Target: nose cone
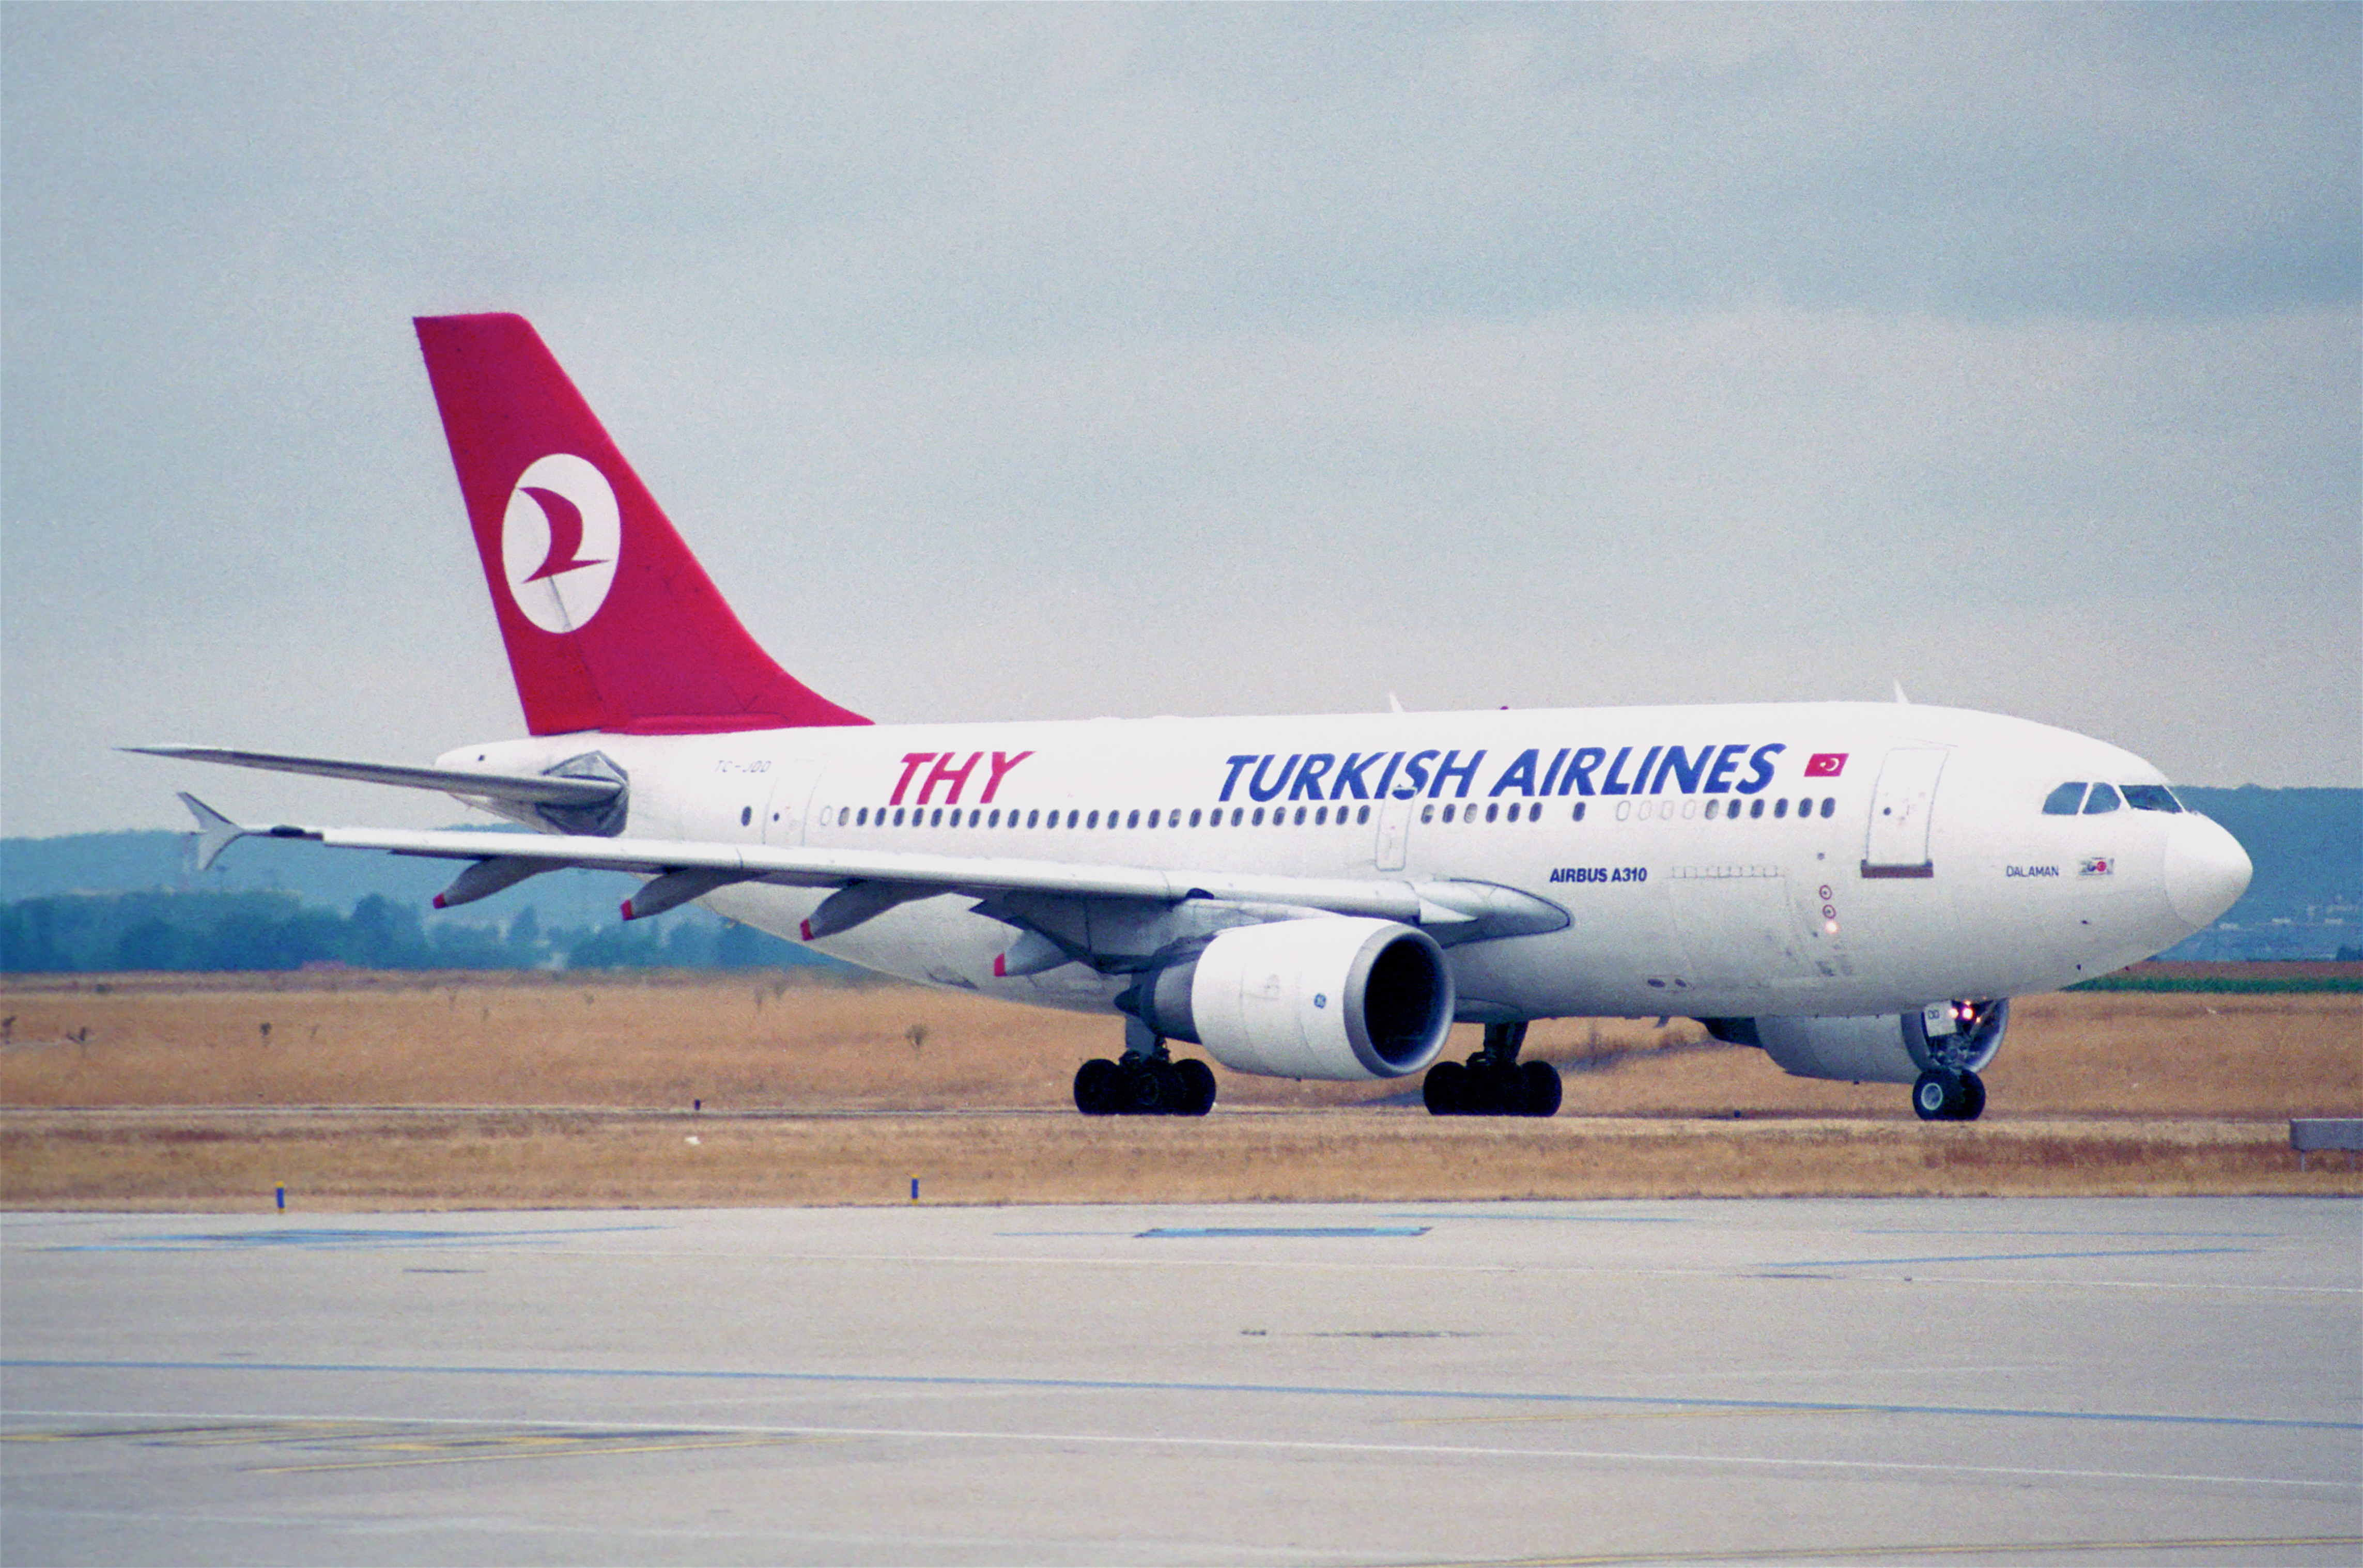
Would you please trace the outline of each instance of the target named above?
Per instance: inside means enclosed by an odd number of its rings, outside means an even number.
[[[2195,932],[2207,926],[2227,911],[2247,890],[2252,876],[2252,863],[2244,849],[2229,833],[2212,820],[2192,813],[2178,817],[2167,841],[2164,878],[2169,901],[2177,915]]]

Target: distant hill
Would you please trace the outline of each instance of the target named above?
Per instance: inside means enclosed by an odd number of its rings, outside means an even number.
[[[300,938],[292,924],[276,938],[283,952],[360,953],[368,943],[349,932],[338,935],[314,917],[323,910],[349,923],[365,900],[381,900],[366,925],[388,944],[388,964],[471,955],[483,963],[835,963],[805,948],[737,928],[700,909],[684,909],[644,925],[622,926],[616,907],[638,883],[623,874],[573,871],[542,877],[451,912],[432,911],[431,899],[454,874],[449,864],[262,839],[240,841],[203,876],[191,867],[184,834],[158,831],[0,839],[0,906],[16,913],[0,930],[0,967],[22,967],[34,954],[30,911],[16,906],[86,895],[278,895],[291,902],[237,905],[248,926],[266,910],[310,910]],[[2227,827],[2245,845],[2257,868],[2249,892],[2222,922],[2164,955],[2176,959],[2324,958],[2363,946],[2363,790],[2178,788],[2183,801]],[[71,951],[74,967],[103,967],[134,924],[143,931],[132,952],[256,952],[256,933],[204,935],[206,899],[190,901],[98,906],[50,905],[40,918],[54,943],[78,931],[68,948],[40,948],[50,957]],[[523,946],[508,942],[520,916],[531,912]],[[165,941],[153,922],[195,933]],[[390,914],[402,934],[384,936]]]
[[[693,907],[627,926],[617,908],[639,882],[622,873],[570,871],[544,876],[451,911],[434,911],[431,899],[453,878],[454,864],[259,838],[239,841],[203,875],[193,869],[185,834],[156,831],[0,840],[0,971],[89,972],[129,967],[187,970],[282,968],[323,962],[394,968],[845,966],[839,961]]]

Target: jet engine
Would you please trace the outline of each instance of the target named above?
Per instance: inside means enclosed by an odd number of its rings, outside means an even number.
[[[1433,937],[1411,926],[1370,918],[1318,916],[1230,929],[1218,933],[1195,959],[1148,976],[1119,1003],[1160,1036],[1200,1043],[1226,1068],[1268,1076],[1342,1080],[1400,1077],[1426,1068],[1443,1046],[1455,1012],[1455,988],[1443,952]]]
[[[1982,1070],[1997,1053],[2007,1025],[2008,1000],[1947,1001],[1903,1014],[1863,1017],[1769,1016],[1699,1020],[1714,1037],[1726,1043],[1761,1046],[1784,1070],[1793,1076],[1864,1082],[1914,1083],[1928,1073],[1959,1075]]]

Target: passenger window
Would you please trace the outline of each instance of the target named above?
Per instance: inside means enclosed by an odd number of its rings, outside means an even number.
[[[1301,806],[1295,809],[1294,821],[1296,825],[1304,825],[1306,819],[1306,809]]]
[[[1580,823],[1585,819],[1586,803],[1579,800],[1575,804],[1573,810],[1573,821]]]
[[[2176,813],[2181,810],[2179,802],[2166,787],[2155,785],[2130,785],[2122,787],[2124,802],[2133,809]]]
[[[1706,806],[1704,813],[1706,820],[1715,820],[1720,816],[1721,801],[1714,799],[1710,799]]]
[[[2086,787],[2084,781],[2071,781],[2058,786],[2046,797],[2041,809],[2044,815],[2076,815],[2081,803]]]
[[[1773,814],[1776,819],[1785,818],[1788,812],[1789,803],[1784,797],[1776,801]]]
[[[904,825],[905,809],[898,807],[894,809],[893,825],[898,826]]]
[[[1128,813],[1126,824],[1127,828],[1138,828],[1140,821],[1140,813],[1136,810]]]
[[[1421,815],[1420,819],[1423,823],[1433,823],[1435,816],[1435,807],[1431,804],[1424,804],[1421,809]]]
[[[2094,783],[2081,814],[2102,814],[2119,809],[2120,801],[2116,790],[2105,783]]]
[[[1455,820],[1456,807],[1451,804],[1447,804],[1443,809],[1442,821],[1447,823],[1450,823]]]
[[[1189,826],[1195,828],[1201,824],[1201,809],[1194,809],[1190,812]]]
[[[1495,823],[1498,819],[1499,807],[1497,802],[1487,804],[1485,820],[1489,823]]]
[[[1357,808],[1356,821],[1358,824],[1365,824],[1369,822],[1370,808],[1367,804]]]
[[[1159,811],[1153,810],[1148,813],[1148,826],[1154,830],[1159,824],[1160,818]]]
[[[1751,819],[1759,819],[1763,816],[1765,801],[1759,798],[1751,802],[1749,815]]]
[[[1825,798],[1822,803],[1820,814],[1823,818],[1828,818],[1834,815],[1836,802],[1834,798]]]

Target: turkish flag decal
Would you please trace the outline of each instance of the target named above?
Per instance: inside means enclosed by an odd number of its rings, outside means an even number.
[[[1805,778],[1836,778],[1841,776],[1848,754],[1814,754],[1809,757],[1804,772]]]

